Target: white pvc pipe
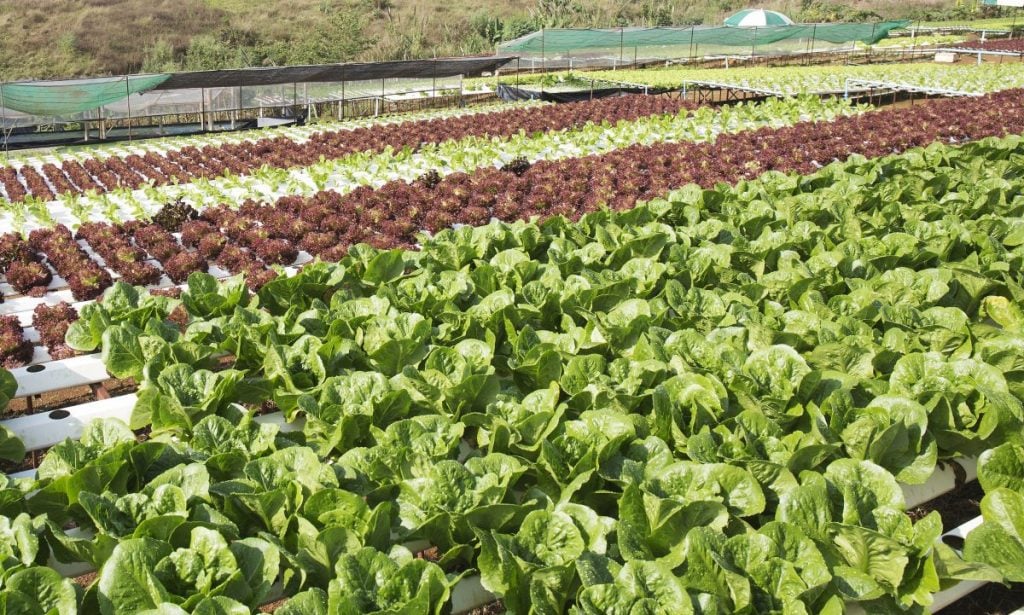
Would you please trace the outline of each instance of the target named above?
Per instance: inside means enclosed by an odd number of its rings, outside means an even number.
[[[9,370],[18,382],[16,397],[24,397],[101,382],[110,378],[99,354],[91,354]]]
[[[950,530],[942,535],[939,539],[944,541],[947,537],[965,540],[972,531],[982,524],[983,520],[982,516],[979,515]]]
[[[908,509],[916,507],[953,490],[959,486],[957,467],[961,469],[964,483],[977,479],[977,458],[963,458],[944,462],[934,470],[928,481],[919,485],[901,485],[904,495],[905,502]]]
[[[67,439],[79,439],[89,421],[102,418],[114,418],[129,423],[131,415],[138,398],[136,394],[128,394],[108,399],[85,403],[69,408],[16,417],[0,422],[22,440],[27,451],[33,451],[47,449]],[[305,420],[302,416],[289,423],[280,411],[254,417],[256,423],[277,425],[282,432],[300,431],[305,426]],[[19,477],[30,477],[34,475],[34,471],[19,473]]]
[[[128,423],[137,398],[132,394],[79,405],[72,408],[16,417],[1,423],[22,440],[27,451],[47,449],[67,439],[79,439],[88,423],[97,418],[116,418]]]
[[[453,615],[460,615],[497,600],[497,596],[482,587],[480,575],[476,575],[460,580],[454,587],[451,594],[452,611]]]

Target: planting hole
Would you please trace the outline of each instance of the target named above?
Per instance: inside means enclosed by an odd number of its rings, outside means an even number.
[[[66,410],[60,409],[62,410],[56,410],[49,413],[48,417],[54,420],[58,420],[66,418],[70,416],[70,412]]]
[[[962,550],[964,545],[964,539],[958,536],[952,535],[942,536],[942,542],[953,549]]]
[[[27,368],[28,373],[37,373],[42,371],[46,369],[45,365],[36,364],[38,365],[32,365]]]

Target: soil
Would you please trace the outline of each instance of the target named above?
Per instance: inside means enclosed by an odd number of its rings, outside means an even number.
[[[951,615],[1007,615],[1024,605],[1024,584],[1016,584],[1008,588],[1002,585],[994,584],[987,584],[961,599],[942,609],[941,613],[947,613]]]
[[[18,398],[11,401],[3,417],[5,419],[51,411],[97,400],[89,384],[50,392],[35,396]],[[133,379],[110,379],[100,383],[112,397],[134,392],[137,388]]]
[[[95,580],[98,576],[98,574],[95,570],[78,576],[72,579],[73,582],[81,587],[85,588],[91,585]]]
[[[263,605],[259,607],[259,613],[273,613],[287,602],[287,598],[283,598]]]
[[[948,493],[908,511],[908,515],[915,521],[936,510],[942,518],[944,530],[948,531],[980,515],[980,501],[984,494],[980,484],[975,479]],[[960,545],[950,545],[956,547]]]
[[[469,612],[469,615],[497,615],[505,613],[507,612],[501,601],[496,601],[477,608]]]

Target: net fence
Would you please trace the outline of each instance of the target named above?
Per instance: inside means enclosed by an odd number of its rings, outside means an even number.
[[[520,67],[579,68],[633,64],[661,60],[736,55],[766,56],[848,49],[857,43],[873,44],[887,37],[890,31],[907,27],[911,22],[902,20],[873,23],[809,24],[756,27],[707,26],[598,29],[544,29],[499,45],[498,53],[519,55]]]
[[[108,120],[159,118],[170,116],[205,116],[245,111],[260,117],[266,114],[287,117],[313,105],[375,99],[383,103],[445,96],[460,90],[463,76],[490,71],[508,62],[510,58],[468,58],[419,61],[215,71],[169,74],[139,75],[86,79],[0,83],[0,128],[9,129]]]

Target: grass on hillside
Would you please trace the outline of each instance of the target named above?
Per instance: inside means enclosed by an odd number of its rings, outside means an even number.
[[[718,24],[729,13],[749,5],[749,0],[717,0],[713,4],[685,0],[405,0],[105,0],[0,0],[0,79],[45,78],[137,72],[293,63],[299,61],[377,60],[487,53],[500,38],[512,38],[537,26],[607,27],[623,24]],[[950,11],[949,0],[768,0],[758,5],[783,11],[801,21],[825,21],[874,14],[889,19]],[[357,23],[351,35],[360,39],[355,52],[343,47],[350,32],[336,29],[330,19],[339,14]],[[337,40],[323,41],[334,33]]]

